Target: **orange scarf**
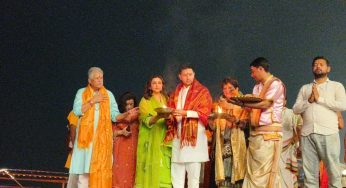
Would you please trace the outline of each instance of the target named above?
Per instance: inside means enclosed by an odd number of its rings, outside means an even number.
[[[263,87],[259,95],[260,98],[264,99],[265,95],[267,92],[269,88],[274,81],[278,81],[281,82],[281,80],[273,76],[270,76],[265,82]],[[252,109],[251,112],[251,125],[254,126],[259,126],[259,122],[262,111],[262,109]],[[286,96],[286,92],[284,92],[285,97]]]
[[[69,126],[74,127],[72,128],[76,128],[78,124],[79,117],[74,114],[73,111],[71,111],[68,116],[67,118]],[[72,155],[70,151],[69,151],[67,159],[65,164],[65,168],[70,168],[71,161]],[[67,139],[68,143],[72,142],[71,141],[71,139],[70,134]]]
[[[67,119],[69,123],[70,126],[76,127],[78,125],[78,121],[79,117],[74,114],[73,111],[71,111],[68,116]]]
[[[90,144],[93,143],[93,150],[91,160],[90,169],[89,188],[107,188],[112,186],[112,127],[110,113],[110,102],[108,94],[106,89],[103,86],[99,91],[100,94],[107,96],[107,100],[103,102],[99,103],[99,117],[97,129],[94,135],[94,121],[95,105],[85,112],[81,119],[78,135],[78,148],[89,148]],[[83,104],[90,100],[94,96],[94,92],[90,85],[88,85],[82,95],[82,104]]]
[[[208,90],[208,89],[201,84],[195,79],[188,91],[185,101],[183,110],[188,110],[197,111],[199,118],[188,118],[184,117],[182,118],[181,141],[181,147],[188,146],[196,146],[198,127],[198,119],[203,123],[203,125],[207,126],[208,116],[210,114],[212,105],[212,99]],[[166,136],[165,142],[171,141],[176,134],[177,128],[177,122],[175,119],[172,121],[167,121],[168,126],[168,130]],[[177,87],[175,91],[170,97],[168,104],[169,107],[176,109],[176,105],[178,101],[179,93],[184,85],[181,82]]]

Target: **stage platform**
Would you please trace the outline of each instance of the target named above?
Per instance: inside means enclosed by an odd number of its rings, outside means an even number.
[[[43,188],[47,187],[51,188],[54,187],[58,187],[65,188],[68,180],[68,173],[62,172],[36,170],[14,169],[0,169],[0,188],[23,188],[21,187],[30,188]]]

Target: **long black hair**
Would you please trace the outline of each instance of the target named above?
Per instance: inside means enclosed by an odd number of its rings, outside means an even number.
[[[167,94],[165,90],[165,82],[162,76],[160,75],[153,75],[155,76],[151,76],[149,80],[147,82],[145,86],[144,93],[144,98],[148,100],[152,96],[152,92],[153,92],[151,88],[149,87],[151,87],[151,83],[154,78],[158,78],[161,79],[163,85],[161,93],[162,94],[167,98],[168,98]]]

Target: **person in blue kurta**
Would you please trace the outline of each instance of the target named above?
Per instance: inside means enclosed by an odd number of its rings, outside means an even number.
[[[72,161],[70,171],[70,173],[79,174],[89,173],[90,164],[92,151],[92,143],[90,143],[90,147],[86,149],[81,149],[77,147],[77,142],[74,142]],[[82,88],[77,91],[76,98],[75,98],[73,111],[76,115],[81,116],[82,116],[81,108],[82,104],[82,94],[86,88]],[[117,104],[113,95],[110,91],[107,91],[110,99],[111,109],[111,118],[113,122],[115,122],[115,118],[119,113],[117,106]],[[95,133],[97,128],[99,117],[99,110],[98,112],[99,104],[97,103],[96,102],[95,107],[94,131]],[[76,136],[76,140],[78,140],[78,138],[79,126],[77,126]]]
[[[77,124],[76,137],[74,143],[70,170],[70,174],[74,174],[78,175],[78,185],[74,185],[68,184],[68,187],[84,187],[89,188],[95,187],[100,188],[107,187],[111,188],[112,176],[112,126],[111,121],[115,122],[117,118],[123,118],[124,115],[120,115],[116,101],[112,93],[104,88],[103,83],[103,71],[97,67],[91,67],[88,72],[88,81],[89,83],[87,87],[79,89],[74,100],[73,113],[81,118],[78,125]]]

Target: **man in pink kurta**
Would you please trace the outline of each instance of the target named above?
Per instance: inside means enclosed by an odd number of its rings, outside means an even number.
[[[259,57],[250,64],[251,75],[257,82],[253,90],[253,95],[262,98],[262,101],[258,103],[244,103],[237,101],[232,101],[234,103],[251,109],[251,130],[247,155],[247,170],[242,188],[280,188],[280,177],[278,165],[279,163],[279,157],[281,152],[282,138],[281,122],[282,118],[281,116],[284,104],[285,96],[285,88],[283,82],[269,73],[269,61],[262,57]]]
[[[285,98],[284,97],[285,90],[283,85],[281,81],[279,80],[275,80],[268,89],[264,96],[264,99],[269,99],[273,100],[273,104],[270,108],[267,108],[261,109],[261,113],[259,121],[259,125],[270,125],[274,123],[272,122],[282,122],[282,116],[281,114],[283,110]],[[258,96],[259,96],[263,88],[263,83],[259,83],[254,86],[253,93],[253,95]],[[273,78],[273,75],[269,75],[268,79]],[[275,99],[277,100],[275,102],[274,99]]]

